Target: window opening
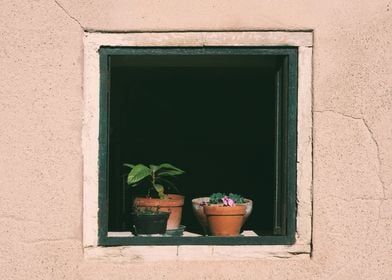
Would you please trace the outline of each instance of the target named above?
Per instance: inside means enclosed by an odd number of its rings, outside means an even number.
[[[99,185],[100,200],[99,217],[99,239],[101,245],[134,244],[289,244],[294,243],[295,220],[297,67],[297,48],[104,48],[100,50],[101,79]],[[128,232],[131,227],[131,199],[139,191],[126,185],[123,174],[129,171],[122,166],[124,162],[152,164],[170,162],[187,172],[177,183],[186,200],[183,210],[182,224],[186,226],[186,231],[202,236],[164,237],[111,237],[110,232]],[[214,192],[238,193],[253,201],[253,211],[242,230],[254,232],[253,236],[222,238],[205,236],[192,211],[191,202],[193,198],[207,196]]]

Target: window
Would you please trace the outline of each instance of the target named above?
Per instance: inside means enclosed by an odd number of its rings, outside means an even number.
[[[274,256],[296,258],[311,251],[312,213],[312,32],[251,31],[239,32],[186,32],[120,33],[84,32],[84,111],[82,137],[83,165],[83,240],[85,256],[89,258],[114,258],[126,261],[136,258],[146,260],[197,260],[232,259],[233,254],[244,259],[256,259]],[[254,200],[257,205],[244,229],[255,234],[234,238],[191,236],[167,238],[130,237],[123,214],[129,197],[114,192],[121,190],[130,191],[121,184],[113,191],[115,180],[113,165],[124,160],[134,162],[139,161],[169,161],[188,171],[180,183],[181,191],[185,194],[187,204],[182,222],[190,232],[201,233],[196,220],[190,212],[190,202],[192,198],[208,194],[216,190],[234,190]],[[110,132],[119,130],[121,106],[115,99],[138,99],[143,105],[149,101],[147,91],[152,92],[154,104],[149,110],[164,112],[174,118],[176,126],[169,129],[179,138],[168,146],[175,151],[160,158],[151,158],[148,154],[141,155],[127,147],[129,155],[121,159],[111,157],[118,147],[111,147],[111,143],[117,139]],[[264,190],[238,184],[235,180],[223,181],[227,168],[223,165],[231,161],[246,161],[249,173],[261,174],[260,178],[248,176],[247,181],[261,187],[262,181],[269,182]],[[195,148],[208,154],[209,166],[219,166],[216,174],[210,175],[199,168],[201,153],[194,152],[194,158],[189,153]],[[252,154],[257,156],[258,164],[266,168],[258,169],[252,163]],[[157,83],[142,83],[148,77]],[[187,152],[187,157],[182,157],[178,149]],[[198,245],[198,254],[189,245]],[[206,126],[196,125],[214,119]],[[114,207],[109,203],[114,197],[116,202]],[[136,110],[126,110],[127,114],[133,114]],[[189,97],[194,101],[194,106],[190,106]],[[213,178],[219,184],[209,184]],[[230,245],[252,245],[252,251],[247,246]],[[213,130],[219,123],[219,131]],[[221,188],[220,182],[228,184]],[[245,168],[239,170],[243,176]]]
[[[296,153],[297,79],[297,48],[249,48],[243,47],[215,48],[121,48],[103,47],[99,49],[101,81],[100,89],[99,180],[99,241],[100,245],[195,244],[293,244],[295,236]],[[182,193],[187,199],[183,209],[183,223],[189,232],[202,234],[201,229],[193,215],[190,202],[192,198],[207,196],[213,192],[228,192],[239,193],[253,200],[253,212],[243,229],[253,232],[252,236],[229,237],[190,236],[174,237],[131,237],[124,235],[115,236],[113,232],[130,231],[131,189],[125,184],[122,175],[126,169],[121,165],[125,162],[136,162],[153,163],[170,162],[188,171],[179,183]]]

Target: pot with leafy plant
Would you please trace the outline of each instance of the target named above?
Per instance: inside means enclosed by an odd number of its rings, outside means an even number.
[[[167,230],[179,229],[182,215],[182,207],[184,203],[184,196],[176,194],[167,194],[164,189],[173,189],[178,191],[172,180],[174,178],[185,173],[184,171],[170,164],[166,163],[158,165],[149,165],[148,167],[142,164],[134,164],[123,164],[131,169],[127,178],[127,183],[133,187],[140,186],[145,188],[147,192],[145,197],[136,197],[133,202],[133,207],[137,209],[149,208],[150,209],[158,209],[163,212],[169,212],[170,214],[167,223]]]
[[[209,198],[209,202],[203,206],[204,212],[207,218],[207,222],[209,231],[211,235],[216,236],[238,236],[244,221],[244,216],[246,212],[246,207],[244,204],[244,198],[239,195],[230,193],[229,195],[222,193],[213,193]]]
[[[206,235],[210,233],[209,226],[207,220],[207,216],[204,210],[204,206],[210,204],[210,199],[215,204],[223,203],[222,198],[227,195],[220,193],[215,193],[208,197],[201,197],[192,199],[192,205],[193,211],[197,219],[203,230]],[[237,203],[244,204],[245,206],[245,213],[243,219],[242,226],[246,221],[250,215],[252,211],[253,205],[253,201],[247,198],[244,198],[238,195],[230,193],[228,197],[232,199]],[[241,197],[242,199],[238,198]]]
[[[159,210],[159,208],[152,209],[147,207],[148,208],[135,208],[132,214],[133,226],[133,233],[136,235],[164,234],[165,234],[168,220],[170,212],[163,212]]]

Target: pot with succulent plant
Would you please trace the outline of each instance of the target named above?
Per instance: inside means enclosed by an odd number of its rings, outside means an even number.
[[[242,226],[251,213],[252,209],[252,201],[237,194],[230,193],[229,195],[222,193],[214,193],[209,197],[205,197],[193,199],[192,204],[194,212],[205,233],[218,236],[235,236],[239,235]]]
[[[132,214],[133,226],[133,234],[138,235],[165,234],[168,220],[170,212],[163,212],[158,209],[160,208],[154,208],[156,209],[146,207],[148,208],[135,208]]]
[[[178,191],[172,180],[174,178],[185,173],[184,171],[170,164],[166,163],[158,165],[151,165],[147,166],[142,164],[137,164],[135,165],[127,163],[123,165],[130,168],[127,179],[127,183],[133,187],[140,186],[146,188],[147,193],[145,197],[136,197],[133,202],[133,207],[136,209],[151,209],[169,213],[166,230],[174,230],[180,228],[180,224],[182,215],[182,207],[184,203],[184,196],[176,194],[167,194],[164,190],[171,188]]]

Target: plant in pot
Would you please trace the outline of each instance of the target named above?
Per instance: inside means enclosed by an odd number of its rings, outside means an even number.
[[[172,180],[174,178],[185,173],[184,171],[170,164],[166,163],[158,165],[151,165],[147,166],[142,164],[137,164],[135,165],[126,163],[123,165],[130,168],[127,179],[127,183],[133,187],[140,186],[145,188],[147,192],[145,197],[136,197],[133,201],[133,207],[139,211],[147,208],[164,212],[168,212],[169,216],[166,229],[172,231],[180,228],[180,225],[182,213],[182,207],[184,203],[184,196],[176,194],[168,194],[164,191],[171,188],[178,191]]]
[[[206,225],[206,231],[213,236],[239,236],[241,228],[245,221],[247,216],[249,216],[251,211],[251,205],[250,200],[246,199],[240,195],[231,193],[227,195],[223,193],[214,193],[199,206],[202,207]]]
[[[164,234],[165,234],[169,215],[169,212],[163,212],[158,209],[160,208],[154,208],[156,209],[146,207],[148,208],[135,208],[132,214],[133,226],[133,233],[136,235]]]

